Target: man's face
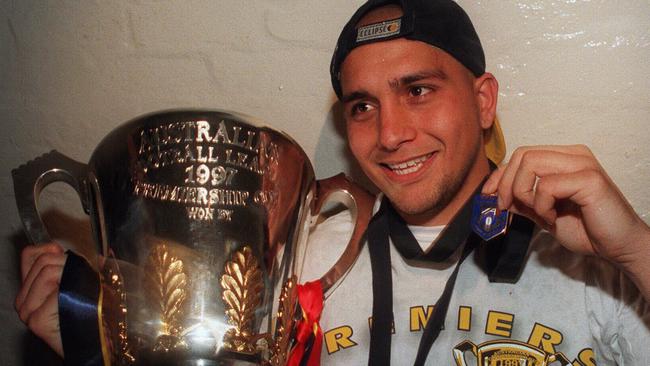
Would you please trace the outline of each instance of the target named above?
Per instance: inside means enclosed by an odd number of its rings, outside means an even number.
[[[341,66],[341,77],[344,111],[350,148],[366,174],[405,217],[420,217],[410,223],[431,224],[428,219],[440,213],[467,184],[472,191],[485,174],[487,160],[483,159],[482,136],[481,113],[477,88],[478,82],[467,69],[446,53],[425,43],[401,38],[361,46],[351,51]]]

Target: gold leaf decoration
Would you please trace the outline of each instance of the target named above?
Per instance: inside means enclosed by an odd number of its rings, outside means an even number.
[[[150,292],[148,298],[151,303],[151,307],[160,314],[161,327],[159,336],[154,347],[154,351],[161,352],[168,352],[175,349],[181,349],[186,347],[186,343],[181,339],[180,335],[183,329],[183,320],[188,298],[188,278],[185,272],[185,266],[182,260],[171,253],[166,244],[160,244],[155,246],[151,252],[145,267],[146,281],[146,289]]]
[[[295,287],[296,279],[294,275],[286,281],[281,291],[279,305],[276,316],[276,320],[275,339],[272,346],[270,364],[273,366],[283,366],[286,362],[289,346],[291,331],[293,329],[295,313],[296,308],[295,303],[296,292]]]
[[[114,259],[109,257],[101,260],[99,269],[101,274],[101,291],[100,302],[98,305],[98,311],[102,324],[100,331],[102,332],[102,351],[103,356],[107,356],[111,364],[128,365],[133,364],[135,360],[131,354],[127,334],[127,318],[126,295],[124,289],[123,280],[119,271],[119,268]]]
[[[119,353],[115,357],[120,360],[122,364],[129,365],[133,364],[135,362],[135,358],[132,354],[128,339],[128,332],[126,293],[124,289],[123,280],[121,275],[117,266],[114,267],[107,265],[105,269],[109,285],[112,291],[110,291],[111,295],[116,299],[118,303],[115,315],[117,318],[117,341],[119,345],[118,349],[114,349]]]
[[[224,345],[226,349],[238,352],[254,354],[256,349],[255,342],[261,337],[253,332],[252,328],[255,318],[255,311],[261,304],[264,286],[261,269],[250,247],[246,247],[234,253],[230,261],[226,262],[223,275],[221,276],[222,298],[226,306],[226,314],[228,318],[228,323],[234,327],[229,329],[224,336]]]

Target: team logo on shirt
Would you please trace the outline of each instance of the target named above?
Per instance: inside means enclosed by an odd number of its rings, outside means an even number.
[[[561,353],[551,354],[525,343],[508,340],[498,340],[481,343],[478,346],[470,341],[464,341],[457,345],[453,350],[453,356],[457,366],[467,366],[468,364],[480,366],[512,365],[515,366],[546,366],[551,364],[557,362],[564,366],[571,366],[570,361]],[[470,352],[476,360],[475,362],[468,362],[466,356]]]

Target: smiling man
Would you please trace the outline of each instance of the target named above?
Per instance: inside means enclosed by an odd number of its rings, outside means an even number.
[[[476,80],[470,72],[448,54],[425,43],[402,38],[391,41],[359,47],[350,53],[341,67],[342,100],[344,107],[350,148],[366,174],[389,198],[408,222],[426,225],[444,224],[450,219],[489,171],[487,159],[482,159],[481,136],[483,131],[490,128],[495,116],[496,82],[492,75],[485,74]]]
[[[514,151],[509,163],[496,169],[504,154],[503,138],[495,118],[499,83],[486,71],[482,46],[467,14],[452,0],[368,1],[367,2],[353,15],[339,38],[331,69],[333,87],[344,107],[349,146],[366,174],[382,192],[376,199],[375,213],[367,232],[367,245],[343,280],[328,293],[321,322],[324,332],[323,364],[342,365],[463,365],[470,364],[491,365],[650,365],[650,229],[635,213],[589,150],[583,146],[522,147]],[[58,284],[66,258],[59,246],[54,244],[26,248],[21,259],[23,286],[15,301],[20,318],[61,355],[62,351],[57,309]],[[307,258],[305,279],[315,278],[326,271],[342,250],[353,225],[345,213],[326,220],[310,238],[310,252]]]
[[[349,147],[365,173],[381,191],[375,206],[376,211],[367,232],[368,244],[343,281],[328,294],[321,323],[324,330],[323,364],[352,365],[423,365],[475,364],[477,356],[483,365],[563,364],[568,365],[650,365],[650,272],[650,229],[634,212],[586,146],[547,146],[518,148],[508,163],[497,169],[505,148],[496,117],[498,83],[493,75],[485,71],[484,52],[469,17],[453,0],[369,1],[357,10],[341,33],[331,65],[333,87],[343,105]],[[312,254],[306,267],[319,274],[343,246],[332,238],[345,237],[351,225],[346,215],[337,215],[325,222],[311,238]]]

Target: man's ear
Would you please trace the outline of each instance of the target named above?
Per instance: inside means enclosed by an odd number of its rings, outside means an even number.
[[[474,84],[475,94],[479,108],[481,123],[481,127],[485,130],[491,128],[496,116],[496,110],[498,94],[498,82],[494,76],[490,73],[486,73],[475,79]]]

